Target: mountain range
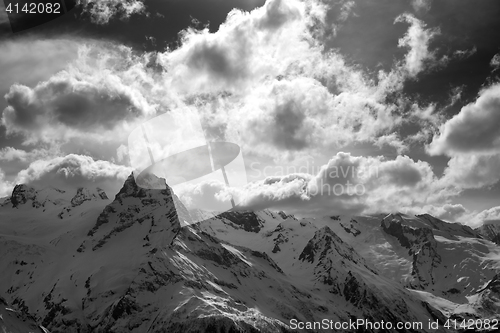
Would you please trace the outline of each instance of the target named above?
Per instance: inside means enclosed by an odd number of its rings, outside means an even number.
[[[491,222],[476,229],[457,223],[448,223],[426,214],[414,216],[398,213],[367,216],[330,216],[319,218],[302,218],[275,211],[230,211],[215,215],[187,210],[163,179],[152,176],[147,180],[153,189],[140,188],[131,174],[112,201],[102,189],[80,188],[70,191],[51,188],[39,189],[26,185],[16,185],[11,196],[0,201],[0,326],[4,332],[121,332],[289,332],[340,331],[330,326],[326,329],[299,327],[296,323],[319,322],[339,323],[356,322],[422,323],[422,327],[386,328],[379,330],[366,325],[342,330],[349,332],[444,332],[467,331],[462,327],[450,327],[450,320],[460,323],[471,320],[496,322],[500,319],[500,224]],[[206,214],[204,222],[191,224],[193,214]],[[436,323],[439,329],[430,328],[429,323]]]

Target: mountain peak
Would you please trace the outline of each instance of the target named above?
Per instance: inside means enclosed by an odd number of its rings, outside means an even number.
[[[325,226],[320,229],[316,231],[312,239],[309,241],[299,257],[299,260],[303,261],[314,262],[315,260],[323,258],[327,252],[334,250],[334,252],[343,257],[350,257],[350,252],[354,251],[350,247],[350,246],[343,242],[333,230],[329,226]]]
[[[132,172],[125,181],[120,191],[116,194],[115,199],[120,201],[127,197],[134,197],[141,198],[147,196],[147,192],[151,190],[160,190],[162,194],[171,196],[172,192],[170,188],[166,183],[165,179],[157,177],[152,174],[150,174],[143,176],[137,180]]]
[[[17,207],[21,204],[25,204],[28,200],[35,200],[36,196],[36,190],[32,187],[28,186],[25,184],[19,184],[14,187],[14,188],[10,199],[13,206],[13,207]]]
[[[147,175],[139,179],[139,183],[147,188],[139,186],[132,173],[126,180],[112,203],[106,206],[98,218],[93,228],[88,232],[88,236],[92,237],[93,249],[97,249],[106,243],[108,239],[115,237],[124,231],[135,226],[140,229],[144,227],[144,238],[149,239],[148,244],[154,244],[153,238],[161,237],[160,241],[165,244],[169,244],[172,239],[178,232],[182,226],[190,224],[191,220],[188,212],[164,180],[153,175]],[[158,233],[158,237],[152,237]]]

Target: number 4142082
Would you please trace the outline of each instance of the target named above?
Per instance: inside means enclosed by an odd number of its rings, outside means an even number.
[[[61,3],[28,3],[30,4],[25,3],[22,7],[17,3],[15,4],[9,3],[6,8],[6,12],[10,14],[14,13],[15,14],[19,13],[32,14],[61,14]]]

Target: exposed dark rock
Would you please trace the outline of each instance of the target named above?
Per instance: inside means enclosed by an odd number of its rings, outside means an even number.
[[[220,214],[219,216],[225,218],[233,223],[238,225],[242,227],[246,231],[254,232],[256,233],[260,231],[263,225],[263,221],[253,212],[228,211]]]
[[[39,203],[35,204],[36,196],[36,191],[35,189],[24,184],[19,184],[14,187],[10,200],[13,206],[13,207],[17,207],[22,204],[24,204],[29,200],[33,200],[33,205],[35,206],[39,206],[40,204]]]

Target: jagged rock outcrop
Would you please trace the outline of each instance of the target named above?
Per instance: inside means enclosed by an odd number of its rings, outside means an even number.
[[[477,232],[486,239],[491,241],[499,245],[500,245],[500,221],[487,221],[481,226],[475,229],[476,233]]]
[[[150,189],[138,186],[132,174],[111,203],[104,208],[87,232],[77,251],[58,253],[56,257],[51,257],[52,251],[39,254],[38,265],[26,264],[18,277],[31,282],[26,286],[21,279],[15,288],[9,288],[8,296],[16,301],[16,305],[35,315],[38,322],[47,324],[52,333],[100,332],[179,332],[187,329],[197,333],[217,328],[224,332],[233,330],[247,332],[291,332],[283,320],[274,319],[272,311],[260,312],[254,309],[254,302],[265,304],[278,301],[281,307],[290,307],[294,316],[300,315],[297,298],[301,294],[285,280],[283,271],[266,253],[223,244],[217,239],[187,223],[183,228],[180,220],[188,222],[189,215],[164,180],[149,178],[160,188]],[[80,191],[81,197],[86,198],[85,191]],[[268,293],[260,291],[267,286]]]
[[[15,310],[13,306],[9,304],[4,298],[0,296],[0,331],[7,333],[27,332],[36,333],[47,333],[46,329],[42,326],[37,323],[35,318],[28,314],[21,311]]]
[[[26,203],[30,200],[34,201],[33,202],[32,204],[33,206],[34,207],[38,207],[42,204],[36,201],[36,190],[32,187],[30,187],[24,184],[19,184],[14,187],[10,200],[12,204],[13,207],[18,207],[18,206]]]
[[[101,188],[97,187],[95,191],[91,191],[87,188],[79,187],[76,194],[71,200],[71,205],[74,207],[81,205],[82,203],[86,201],[97,200],[108,200],[108,198],[105,192]]]
[[[437,250],[437,242],[434,238],[433,230],[427,227],[417,228],[405,224],[401,215],[397,214],[390,214],[383,219],[381,223],[381,228],[388,234],[396,238],[402,246],[408,249],[408,253],[412,256],[412,272],[413,280],[409,283],[412,288],[424,289],[435,282],[435,277],[432,271],[439,266],[441,262],[441,258]]]
[[[333,232],[329,227],[325,226],[316,232],[313,237],[307,244],[299,257],[299,261],[308,262],[314,266],[315,282],[328,286],[328,292],[342,298],[353,306],[362,312],[361,318],[368,318],[373,321],[385,321],[396,322],[405,318],[409,321],[412,315],[409,306],[410,302],[401,300],[405,298],[405,291],[397,288],[387,289],[389,280],[379,275],[356,251]],[[429,306],[428,314],[432,315],[430,310],[436,311]]]
[[[47,221],[39,220],[34,234],[29,236],[29,227],[35,225],[30,218],[15,225],[10,239],[0,238],[0,244],[13,259],[1,262],[0,289],[16,308],[33,315],[36,322],[46,324],[52,333],[184,332],[206,332],[212,330],[224,332],[291,332],[290,320],[319,321],[325,318],[335,321],[363,318],[372,321],[426,321],[444,317],[432,302],[426,303],[374,266],[369,251],[376,250],[381,262],[388,258],[397,262],[404,261],[409,275],[413,263],[413,271],[431,269],[431,277],[417,272],[425,281],[443,280],[446,288],[458,288],[460,293],[469,293],[475,285],[487,286],[478,293],[485,296],[483,306],[493,309],[487,300],[494,300],[495,284],[485,285],[480,277],[472,281],[479,265],[474,261],[483,262],[491,243],[471,235],[465,230],[423,217],[393,216],[380,224],[380,217],[339,217],[320,219],[300,219],[280,212],[227,212],[192,225],[189,214],[163,179],[152,176],[142,177],[138,180],[131,174],[108,206],[97,191],[81,189],[64,195],[65,204],[73,209],[73,218],[61,221],[53,219],[49,210]],[[477,254],[477,258],[459,261],[450,268],[442,264],[438,273],[428,259],[434,257],[434,253],[445,253],[454,244],[460,244],[460,252]],[[447,271],[464,273],[458,283],[456,274],[448,278]],[[10,207],[2,206],[3,213],[20,212]],[[44,192],[43,198],[54,197],[55,192]],[[427,287],[419,284],[426,291],[437,286],[430,283]],[[39,238],[39,230],[49,233]],[[446,234],[457,231],[457,237]],[[25,204],[33,201],[28,195]]]
[[[240,211],[230,211],[219,214],[220,218],[224,218],[241,227],[246,231],[255,232],[257,233],[261,230],[263,221],[253,212],[249,211],[250,212]]]
[[[172,240],[179,231],[182,223],[186,224],[190,223],[189,213],[172,191],[166,184],[164,179],[158,178],[152,175],[148,179],[150,183],[156,183],[156,189],[148,189],[138,186],[132,173],[127,179],[119,192],[117,193],[113,202],[105,207],[103,211],[99,216],[94,226],[87,234],[92,237],[81,245],[80,250],[82,250],[91,244],[93,250],[103,246],[114,235],[134,226],[136,224],[149,224],[148,234],[142,236],[148,239],[149,245],[153,241],[152,236],[161,234],[166,237],[160,242],[164,246],[170,244]]]
[[[429,226],[432,230],[446,232],[453,235],[456,240],[458,236],[465,237],[475,238],[479,237],[478,233],[469,226],[458,223],[449,223],[436,218],[429,214],[416,215],[417,219],[418,218]]]
[[[100,188],[91,189],[82,187],[78,188],[75,195],[71,196],[71,192],[51,187],[39,189],[23,184],[15,185],[11,196],[3,205],[11,203],[13,208],[31,208],[41,209],[42,212],[50,211],[54,209],[60,210],[57,216],[61,219],[71,216],[74,208],[80,206],[86,202],[108,200],[106,193]]]
[[[500,274],[497,274],[490,280],[484,288],[478,291],[476,300],[473,304],[477,312],[488,318],[495,318],[500,320]]]

